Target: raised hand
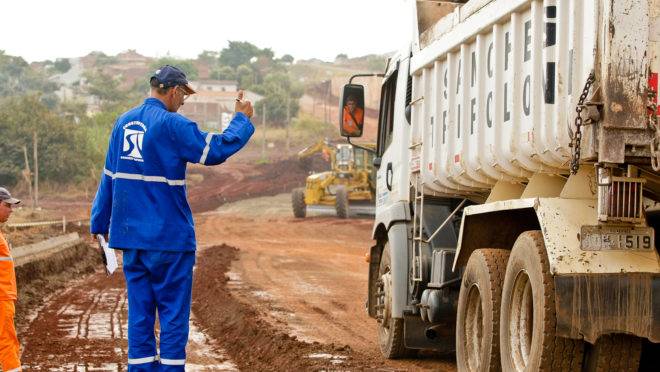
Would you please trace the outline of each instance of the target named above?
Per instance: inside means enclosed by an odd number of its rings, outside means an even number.
[[[244,91],[240,90],[238,93],[236,100],[235,107],[235,111],[236,113],[241,112],[243,113],[250,118],[252,117],[254,112],[253,110],[252,103],[249,101],[243,101]]]

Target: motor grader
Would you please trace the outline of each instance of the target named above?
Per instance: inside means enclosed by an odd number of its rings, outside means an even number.
[[[292,193],[292,204],[294,216],[298,218],[305,218],[308,205],[317,205],[334,206],[338,217],[347,219],[350,213],[349,204],[353,202],[373,202],[375,186],[373,175],[373,155],[368,151],[345,144],[332,145],[326,140],[320,140],[319,142],[302,150],[298,154],[298,158],[302,161],[317,153],[321,152],[326,160],[330,160],[331,170],[312,174],[307,177],[305,187],[294,189]],[[375,148],[375,144],[366,144],[367,148]]]

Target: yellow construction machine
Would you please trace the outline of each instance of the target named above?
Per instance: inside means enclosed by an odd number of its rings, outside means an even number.
[[[375,184],[373,174],[373,153],[353,146],[349,144],[340,144],[333,146],[326,140],[320,140],[319,142],[302,150],[298,154],[298,159],[303,160],[320,151],[331,164],[331,170],[307,176],[305,188],[295,188],[292,193],[292,206],[295,217],[302,218],[306,216],[307,205],[320,205],[335,206],[337,216],[341,218],[349,218],[349,202],[373,202],[375,193]],[[375,150],[375,144],[368,144],[364,146]]]

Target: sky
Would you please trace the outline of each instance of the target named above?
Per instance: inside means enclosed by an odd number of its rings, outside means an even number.
[[[20,56],[29,62],[83,56],[92,51],[101,51],[111,56],[129,49],[151,57],[171,56],[182,58],[194,58],[204,50],[220,51],[229,41],[249,41],[261,48],[271,48],[277,57],[290,53],[296,59],[316,58],[331,61],[341,52],[353,57],[374,53],[380,54],[395,51],[408,43],[412,32],[412,0],[238,0],[234,1],[164,0],[58,0],[2,1],[3,20],[0,24],[0,47],[6,54]]]

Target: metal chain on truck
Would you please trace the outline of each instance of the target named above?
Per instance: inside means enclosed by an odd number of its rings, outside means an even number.
[[[660,142],[660,133],[658,130],[658,117],[657,115],[658,107],[656,102],[657,92],[650,88],[648,95],[649,102],[647,107],[648,109],[648,128],[652,133],[652,137],[650,145],[651,157],[651,164],[654,171],[660,171],[660,151],[657,150],[658,142]]]
[[[583,124],[583,119],[581,115],[582,112],[586,106],[584,105],[590,89],[595,81],[595,73],[591,71],[586,82],[576,108],[577,115],[575,119],[575,123],[576,131],[572,138],[570,146],[574,148],[570,165],[571,174],[575,174],[579,171],[580,153],[581,142],[582,136],[581,127]]]

